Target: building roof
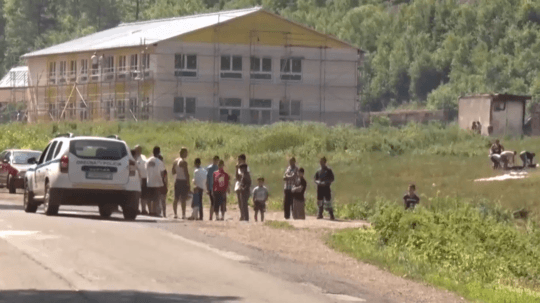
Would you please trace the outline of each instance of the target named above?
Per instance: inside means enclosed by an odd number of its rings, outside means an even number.
[[[225,11],[171,18],[137,22],[121,24],[116,27],[63,43],[59,44],[40,50],[28,53],[22,56],[24,58],[49,55],[120,48],[152,44],[224,22],[262,10],[261,6],[253,8]]]
[[[260,7],[254,7],[252,8],[224,11],[170,18],[144,21],[129,23],[123,23],[113,28],[109,29],[43,49],[25,54],[22,58],[82,52],[89,52],[103,50],[150,45],[199,30],[210,27],[238,18],[262,11],[268,12]],[[330,35],[326,35],[333,39],[356,49],[357,48]],[[292,23],[298,25],[315,32],[315,30],[303,25],[287,20]],[[282,16],[277,17],[284,19]]]
[[[8,71],[0,81],[0,88],[7,88],[28,87],[28,67],[26,66],[13,67],[9,72]]]
[[[509,101],[526,102],[526,101],[531,99],[533,97],[529,96],[520,95],[504,94],[473,94],[469,95],[461,96],[460,99],[469,99],[482,97],[483,98],[489,98],[494,100],[503,101]]]

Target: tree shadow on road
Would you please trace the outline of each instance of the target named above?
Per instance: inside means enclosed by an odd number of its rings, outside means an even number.
[[[9,204],[0,204],[0,210],[23,210],[23,205]]]
[[[0,291],[0,303],[54,303],[59,302],[63,303],[94,302],[106,303],[129,302],[159,303],[164,302],[192,302],[203,303],[226,302],[243,302],[242,298],[231,296],[212,296],[200,295],[178,294],[159,293],[132,291],[55,291],[23,290],[15,290],[11,291]]]

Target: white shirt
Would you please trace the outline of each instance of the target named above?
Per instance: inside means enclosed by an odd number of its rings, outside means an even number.
[[[194,179],[195,186],[204,190],[206,190],[207,172],[204,168],[200,167],[201,168],[196,168],[194,171]]]
[[[157,158],[153,157],[152,157],[146,162],[147,180],[147,187],[162,187],[164,186],[163,181],[162,175],[161,175],[163,171],[166,171],[165,167],[162,161]]]
[[[136,163],[140,178],[142,179],[146,179],[147,177],[146,164],[147,160],[145,156],[144,155],[140,155],[136,160]]]

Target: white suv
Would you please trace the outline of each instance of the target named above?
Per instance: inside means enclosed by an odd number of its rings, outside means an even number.
[[[38,160],[32,158],[27,161],[34,165],[26,172],[25,179],[24,208],[26,212],[36,212],[39,205],[43,204],[46,215],[57,215],[60,205],[98,205],[101,217],[111,217],[112,212],[120,205],[125,219],[134,220],[137,215],[141,186],[135,162],[126,143],[115,136],[106,138],[100,137],[76,137],[71,134],[59,136],[52,140],[45,149]]]

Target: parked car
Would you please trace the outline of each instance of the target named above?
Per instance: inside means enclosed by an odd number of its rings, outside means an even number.
[[[34,166],[27,171],[25,178],[25,184],[24,207],[26,212],[36,212],[38,205],[43,204],[46,215],[57,215],[60,205],[97,205],[101,216],[106,218],[111,216],[112,212],[121,206],[123,211],[124,218],[128,220],[134,220],[138,212],[138,204],[141,188],[135,161],[132,156],[126,143],[115,136],[109,138],[97,137],[77,137],[70,134],[55,137],[47,146]],[[33,163],[33,158],[28,160]]]
[[[28,159],[33,158],[38,159],[42,153],[40,151],[26,150],[11,149],[3,151],[0,155],[0,187],[7,188],[11,194],[16,193],[16,189],[24,189],[24,177],[28,168],[32,165],[28,164]]]

